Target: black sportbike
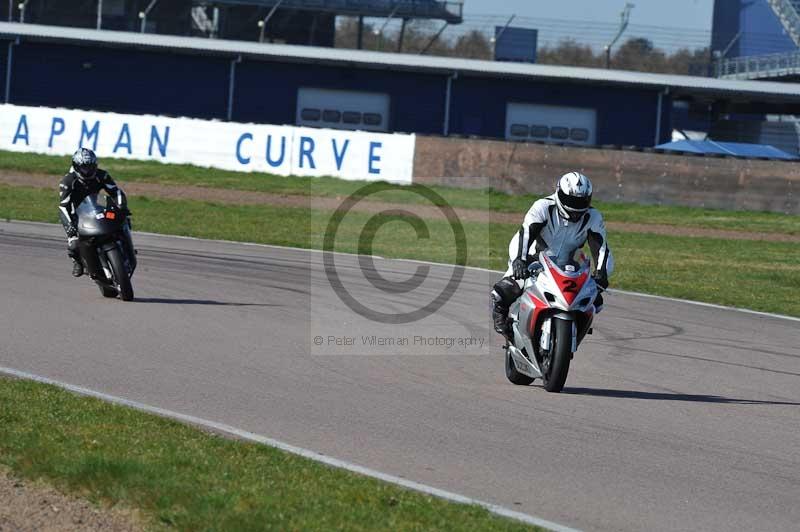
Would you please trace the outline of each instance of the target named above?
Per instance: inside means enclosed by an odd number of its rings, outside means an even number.
[[[134,297],[131,279],[136,266],[136,255],[131,236],[130,211],[121,208],[110,196],[106,196],[105,206],[101,204],[97,193],[86,197],[77,208],[76,212],[78,219],[78,248],[85,270],[93,281],[97,284],[103,296],[110,298],[118,297],[124,301],[132,301]]]

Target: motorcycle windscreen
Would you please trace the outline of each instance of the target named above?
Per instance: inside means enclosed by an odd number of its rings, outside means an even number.
[[[86,237],[97,236],[107,234],[115,228],[116,224],[110,224],[115,227],[110,227],[105,218],[106,207],[102,203],[98,194],[93,194],[87,196],[78,206],[76,210],[76,214],[78,218],[78,228],[79,236]]]

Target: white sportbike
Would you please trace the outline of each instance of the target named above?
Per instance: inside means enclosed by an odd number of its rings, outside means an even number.
[[[524,281],[523,295],[511,306],[509,316],[512,320],[513,342],[505,346],[505,368],[508,381],[518,385],[528,385],[538,378],[542,379],[544,388],[551,392],[560,392],[564,387],[572,358],[587,333],[591,334],[591,327],[595,311],[594,303],[601,289],[590,275],[591,263],[581,251],[578,260],[560,265],[543,252],[539,254],[539,261],[529,265],[530,277]]]

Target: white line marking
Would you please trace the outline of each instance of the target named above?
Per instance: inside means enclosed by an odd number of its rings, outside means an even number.
[[[609,289],[609,294],[619,293],[625,295],[662,300],[737,312],[771,318],[800,322],[800,318],[781,314],[764,312],[748,309],[714,304],[664,296],[614,289]],[[196,237],[135,231],[134,235],[138,234],[158,238],[173,238],[196,241],[269,248],[276,249],[323,253],[323,251],[318,249],[276,245],[215,239],[204,239]],[[373,258],[382,260],[407,262],[445,267],[455,267],[451,264],[434,262],[415,259],[388,258],[372,254]],[[11,220],[3,223],[23,225],[27,224],[51,227],[57,227],[57,225],[42,222],[22,221]],[[465,265],[465,269],[480,271],[502,275],[503,271]],[[359,254],[342,252],[333,252],[338,255],[357,256]]]
[[[800,322],[800,318],[796,317],[747,309],[727,306],[709,303],[657,295],[634,292],[616,289],[610,289],[608,293],[612,294],[617,293],[625,295],[634,296],[645,298],[676,302],[717,309],[733,311],[759,316]]]
[[[245,440],[265,445],[337,468],[346,470],[456,503],[480,506],[494,514],[551,530],[555,532],[578,532],[577,530],[524,513],[416,482],[384,473],[362,466],[327,456],[317,452],[292,445],[268,437],[242,430],[232,426],[157,407],[29,373],[0,366],[0,374],[6,374],[10,376],[56,386],[77,394],[95,398],[148,413],[221,432]]]

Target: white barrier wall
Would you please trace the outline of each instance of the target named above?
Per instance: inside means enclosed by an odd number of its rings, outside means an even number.
[[[181,163],[245,172],[259,171],[283,175],[316,176],[332,176],[350,180],[385,181],[411,184],[415,144],[414,135],[394,134],[224,122],[184,118],[172,118],[148,115],[131,115],[51,108],[0,105],[0,150],[62,155],[72,154],[79,146],[91,148],[101,157],[110,157],[158,161],[166,163]]]

